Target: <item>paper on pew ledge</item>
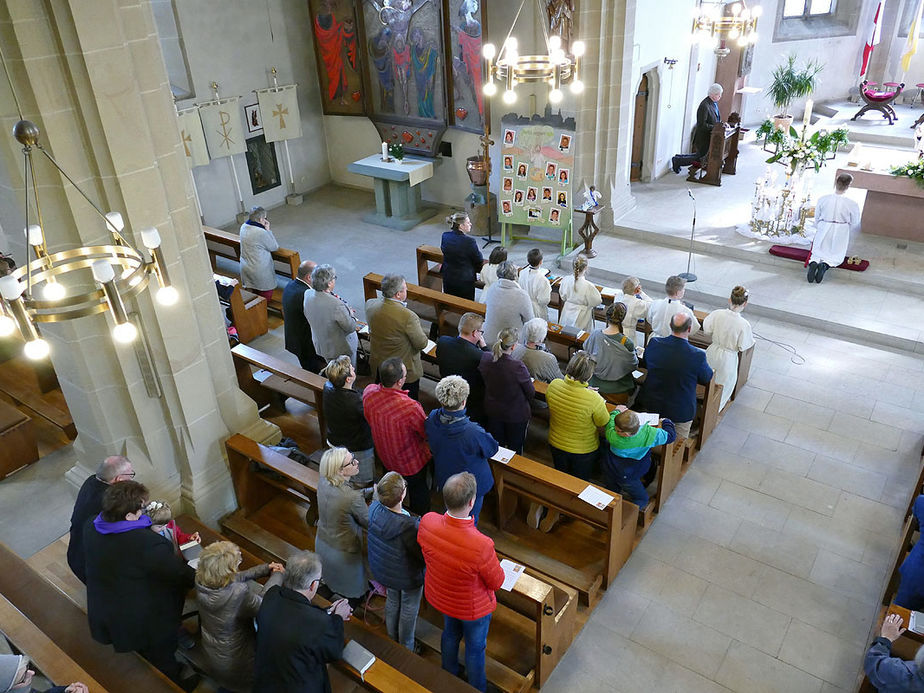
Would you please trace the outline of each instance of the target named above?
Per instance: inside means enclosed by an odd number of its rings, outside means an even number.
[[[368,334],[369,332],[369,325],[365,323],[358,332],[360,334]]]
[[[261,369],[256,371],[253,375],[254,379],[261,383],[262,383],[274,374],[270,370]]]
[[[426,346],[420,351],[425,354],[429,354],[436,347],[436,343],[428,339]]]
[[[500,565],[504,572],[504,581],[500,589],[507,591],[511,591],[519,578],[524,572],[524,566],[513,562],[508,559],[501,559]]]
[[[924,613],[912,610],[911,613],[908,626],[908,630],[920,634],[924,634]]]
[[[601,510],[605,509],[616,497],[606,493],[592,485],[588,485],[578,496],[578,498]]]
[[[512,450],[504,447],[499,447],[497,453],[490,459],[504,464],[508,464],[516,453]]]
[[[615,297],[617,294],[617,289],[610,287],[602,287],[600,291],[601,295],[611,296]]]
[[[584,330],[582,330],[577,334],[576,339],[578,340],[583,339],[588,333]]]
[[[645,374],[639,370],[635,370],[632,372],[632,376],[634,379],[638,379],[644,376]]]
[[[647,423],[656,428],[660,420],[659,414],[655,413],[650,413],[636,412],[639,421],[639,425],[642,426]]]

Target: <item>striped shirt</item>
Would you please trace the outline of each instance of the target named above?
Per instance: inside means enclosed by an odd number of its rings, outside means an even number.
[[[418,473],[432,457],[426,441],[425,424],[426,419],[422,406],[410,397],[406,391],[386,388],[379,384],[370,384],[365,389],[362,396],[364,415],[371,428],[375,450],[387,470],[395,471],[406,477]]]

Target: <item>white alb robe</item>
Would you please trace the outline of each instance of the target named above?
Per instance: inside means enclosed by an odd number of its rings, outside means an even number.
[[[860,213],[858,204],[843,194],[834,193],[821,197],[816,204],[815,215],[815,232],[809,262],[823,262],[832,267],[837,267],[844,261],[847,254],[851,231],[859,229]]]
[[[559,286],[559,293],[563,303],[560,320],[563,326],[574,326],[588,332],[593,330],[593,309],[602,302],[602,296],[594,284],[582,277],[576,280],[572,275],[564,277]]]
[[[664,298],[654,301],[649,305],[647,319],[652,328],[654,335],[660,337],[670,336],[672,332],[670,322],[674,315],[681,313],[689,315],[693,322],[691,334],[697,332],[701,327],[698,320],[690,309],[679,299]]]
[[[549,271],[543,267],[537,268],[528,267],[519,272],[518,283],[528,294],[532,304],[535,317],[548,321],[548,307],[551,296],[551,285],[547,277]]]
[[[721,411],[727,404],[737,383],[738,363],[738,353],[754,345],[750,323],[738,313],[729,309],[720,309],[708,314],[703,323],[703,331],[712,337],[712,343],[706,350],[707,363],[714,370],[716,383],[723,386],[719,409]]]
[[[646,318],[652,299],[642,291],[637,295],[626,295],[622,291],[618,291],[614,297],[614,302],[621,302],[626,306],[627,310],[626,316],[623,322],[623,334],[636,345],[640,344],[637,338],[637,322]]]
[[[479,277],[484,285],[480,292],[479,301],[484,302],[484,298],[487,290],[491,284],[497,281],[497,271],[498,265],[486,263],[483,266],[479,274]]]

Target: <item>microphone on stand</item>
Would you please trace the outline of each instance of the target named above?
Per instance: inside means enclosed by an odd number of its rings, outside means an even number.
[[[681,278],[688,282],[695,282],[697,279],[697,275],[690,272],[696,221],[696,199],[691,190],[692,189],[687,188],[687,194],[693,202],[693,211],[690,244],[688,255],[687,271],[678,275]]]

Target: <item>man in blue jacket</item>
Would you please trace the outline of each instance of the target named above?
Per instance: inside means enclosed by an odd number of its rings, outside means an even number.
[[[674,422],[677,438],[687,438],[696,412],[696,384],[708,385],[713,376],[713,371],[707,363],[705,351],[688,344],[693,322],[689,315],[680,313],[673,316],[670,322],[672,332],[670,336],[650,339],[645,351],[644,359],[648,370],[642,391],[642,400],[646,408]]]

